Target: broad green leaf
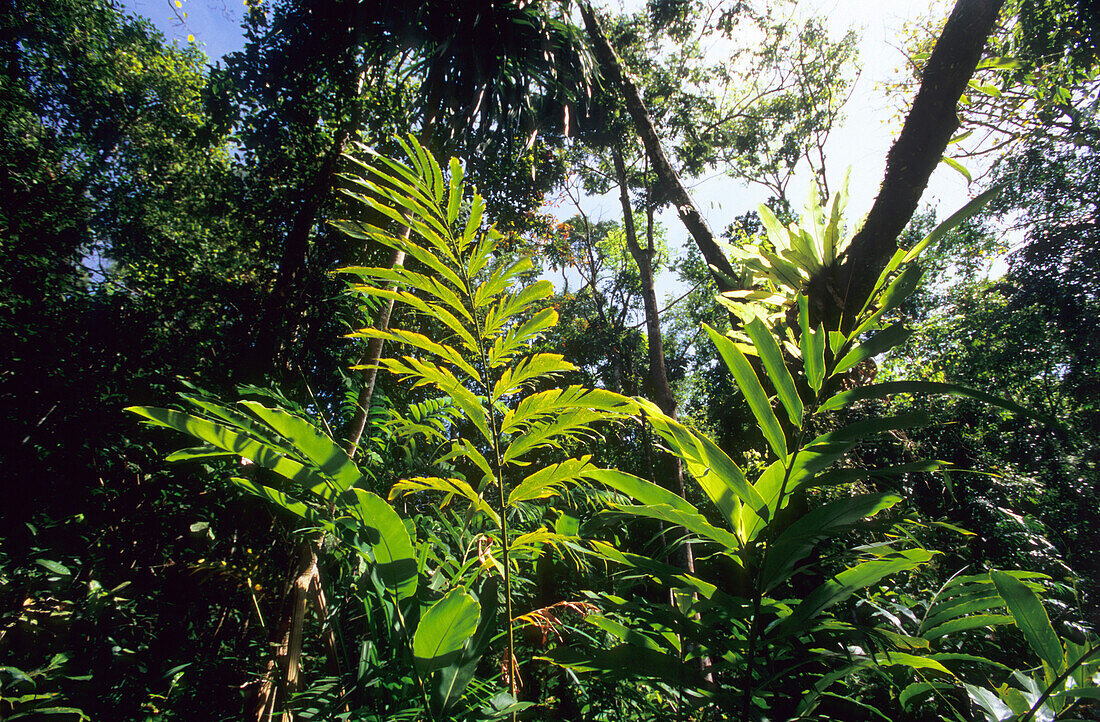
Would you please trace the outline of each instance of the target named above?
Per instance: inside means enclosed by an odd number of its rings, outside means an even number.
[[[831,375],[833,376],[844,373],[868,359],[883,353],[902,343],[910,336],[911,332],[904,324],[899,322],[877,333],[851,350],[840,360]]]
[[[971,700],[981,708],[986,717],[987,722],[1006,722],[1015,716],[1011,709],[994,691],[966,683],[963,684]]]
[[[701,514],[689,512],[665,504],[649,505],[622,505],[614,504],[613,508],[632,515],[650,518],[680,526],[704,538],[717,543],[724,552],[734,555],[742,549],[743,543],[735,534],[711,525]]]
[[[490,260],[497,247],[496,236],[492,233],[483,234],[471,252],[467,260],[466,277],[471,278],[476,278],[482,271]]]
[[[767,515],[767,503],[746,479],[742,470],[714,442],[704,435],[694,433],[678,422],[666,416],[652,402],[639,402],[644,410],[645,419],[665,441],[674,454],[682,459],[688,471],[722,512],[732,530],[738,531],[742,527],[741,504],[746,504],[760,515]]]
[[[1006,671],[1011,670],[1007,665],[999,663],[980,656],[963,653],[934,653],[927,656],[947,665],[949,663],[956,662],[968,664],[976,664],[984,666],[993,667]]]
[[[902,499],[897,495],[885,493],[859,495],[830,502],[802,516],[781,533],[770,545],[761,576],[764,592],[768,591],[789,578],[798,562],[802,559],[821,541],[853,526],[856,522],[874,515],[899,503]]]
[[[281,491],[257,483],[251,480],[231,476],[230,481],[235,485],[248,492],[296,515],[316,525],[330,530],[333,524],[319,515],[313,508]]]
[[[704,328],[717,348],[746,399],[765,437],[776,456],[782,459],[788,455],[785,436],[755,371],[745,356],[730,339],[704,324]]]
[[[415,595],[418,583],[416,555],[408,529],[400,517],[387,502],[371,492],[358,488],[353,488],[354,502],[345,508],[363,525],[377,565],[378,574],[387,588],[395,593],[398,599],[406,599]]]
[[[874,312],[859,324],[849,337],[854,338],[875,326],[884,315],[898,306],[913,293],[919,284],[923,271],[919,265],[912,265],[905,268],[903,272],[888,285],[878,300],[878,306]]]
[[[936,382],[916,381],[899,381],[862,386],[841,392],[829,398],[819,409],[825,411],[836,410],[855,402],[871,399],[882,399],[899,394],[929,394],[962,396],[972,398],[1048,424],[1045,419],[1009,400],[960,385]]]
[[[399,266],[392,269],[360,269],[368,270],[373,278],[384,283],[398,288],[405,287],[413,288],[421,293],[425,301],[446,306],[459,317],[472,324],[473,318],[470,312],[459,293],[446,286],[435,277],[409,270]]]
[[[899,652],[883,652],[873,656],[879,666],[893,666],[897,665],[904,666],[914,669],[921,669],[939,672],[951,677],[956,676],[938,661],[930,656],[922,656]]]
[[[934,640],[941,638],[947,635],[971,629],[975,629],[1015,623],[1013,617],[1005,615],[979,614],[952,619],[926,631],[922,635],[925,639]]]
[[[680,496],[652,482],[618,470],[610,469],[594,469],[589,472],[588,476],[644,505],[664,504],[690,514],[699,514],[698,509]]]
[[[936,691],[947,691],[956,688],[953,684],[945,682],[918,682],[907,685],[901,692],[898,699],[903,709],[908,710],[914,702],[918,701],[925,696]]]
[[[319,468],[321,472],[335,481],[337,492],[343,492],[363,479],[361,472],[343,449],[311,423],[299,417],[279,409],[269,408],[256,402],[244,401],[240,403],[291,442],[300,453]]]
[[[816,446],[860,441],[868,437],[894,430],[916,428],[929,425],[931,421],[928,415],[921,411],[913,411],[891,416],[873,418],[857,421],[821,435],[810,442],[803,448],[813,450]]]
[[[600,541],[592,541],[591,545],[594,552],[604,559],[640,570],[662,581],[668,586],[689,588],[705,599],[722,598],[722,593],[712,584],[687,573],[682,569],[644,556],[623,552],[608,543]]]
[[[799,485],[805,487],[822,487],[838,485],[866,479],[899,476],[912,473],[924,473],[933,472],[947,466],[947,462],[936,460],[928,460],[886,467],[867,469],[862,468],[834,469],[816,475],[810,480]]]
[[[992,609],[1004,609],[1004,601],[992,583],[968,585],[962,588],[963,593],[955,594],[942,590],[929,609],[920,629],[928,629],[955,618]]]
[[[1068,690],[1055,693],[1051,695],[1051,701],[1055,703],[1059,706],[1063,703],[1073,700],[1085,699],[1100,700],[1100,687],[1088,687],[1086,688],[1075,688]]]
[[[641,647],[661,652],[669,651],[666,645],[659,643],[657,639],[600,614],[592,614],[585,617],[584,621],[597,627],[631,646]]]
[[[834,356],[838,355],[848,341],[848,336],[839,331],[829,331],[827,335],[829,348],[832,352]]]
[[[692,666],[684,662],[678,653],[668,653],[642,646],[624,643],[605,650],[576,650],[565,647],[557,647],[547,656],[538,658],[579,673],[598,673],[607,678],[631,680],[642,678],[662,680],[677,690],[687,685],[697,694],[711,696],[706,682]]]
[[[990,574],[990,578],[1003,598],[1018,627],[1035,653],[1056,672],[1064,672],[1066,665],[1065,652],[1052,626],[1040,599],[1027,585],[1009,574],[994,570]]]
[[[888,278],[902,265],[910,262],[917,258],[929,245],[933,244],[964,221],[976,214],[996,195],[1001,191],[1001,186],[995,186],[970,201],[939,225],[923,239],[907,251],[899,249],[881,273],[864,307],[864,311],[880,289],[884,287]]]
[[[475,195],[471,198],[470,209],[470,214],[464,231],[461,237],[465,242],[471,241],[480,227],[484,211],[484,199],[479,195]]]
[[[902,263],[908,263],[914,260],[930,245],[937,242],[958,226],[962,222],[975,215],[1003,190],[1000,185],[995,185],[969,201],[966,205],[958,209],[943,222],[938,225],[910,250],[906,253]]]
[[[790,237],[786,228],[782,223],[767,206],[763,204],[758,204],[758,214],[766,230],[768,237],[776,248],[781,251],[789,248]]]
[[[790,420],[793,425],[800,428],[802,424],[803,405],[795,387],[794,380],[783,359],[782,351],[771,332],[758,317],[744,327],[753,343],[769,378],[776,389],[779,399],[786,409]]]
[[[459,589],[452,589],[449,593],[430,607],[421,617],[414,634],[412,647],[415,665],[419,674],[424,676],[448,666],[459,658],[464,647],[477,630],[480,614],[480,605],[473,597]]]
[[[560,553],[564,547],[576,548],[573,544],[573,540],[554,531],[546,528],[541,528],[534,531],[524,533],[517,536],[510,541],[510,559],[525,558],[533,560],[543,553],[543,549],[547,544],[553,547]],[[493,541],[499,542],[499,538]]]
[[[809,594],[794,609],[791,615],[779,621],[771,631],[772,636],[779,637],[800,633],[809,622],[826,609],[849,597],[857,591],[875,584],[888,575],[913,569],[930,561],[934,554],[922,549],[897,552],[893,555],[860,563],[839,573]]]
[[[807,381],[815,393],[821,390],[825,372],[825,360],[824,356],[826,337],[822,323],[816,330],[810,328],[808,300],[805,295],[799,293],[798,298],[800,333],[799,340]]]
[[[224,458],[237,456],[237,454],[228,451],[220,450],[210,446],[202,446],[178,450],[168,455],[165,460],[169,462],[183,461],[208,458]]]
[[[464,648],[461,657],[451,664],[439,670],[433,690],[432,702],[441,716],[460,702],[463,692],[475,676],[479,662],[488,649],[496,629],[497,616],[499,577],[491,576],[481,585],[480,591],[475,593],[477,600],[481,607],[480,620],[476,631]]]
[[[207,412],[215,423],[228,422],[229,428],[244,434],[264,444],[277,449],[286,456],[301,462],[307,461],[304,456],[269,426],[252,415],[233,407],[214,402],[204,396],[181,392],[178,396],[203,411]]]
[[[286,457],[277,449],[235,431],[223,425],[215,424],[207,420],[177,411],[147,407],[127,407],[126,411],[142,416],[156,424],[183,432],[240,456],[271,470],[307,488],[321,487],[318,492],[324,495],[325,480],[302,464]]]

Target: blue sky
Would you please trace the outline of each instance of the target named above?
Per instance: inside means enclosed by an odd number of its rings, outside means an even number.
[[[946,12],[943,0],[920,3],[895,3],[879,0],[817,0],[803,3],[798,9],[826,16],[831,33],[837,38],[850,26],[860,33],[859,49],[862,72],[845,111],[846,121],[833,131],[826,146],[831,187],[838,186],[847,169],[851,167],[848,218],[853,220],[868,212],[884,173],[886,155],[901,125],[895,109],[880,88],[898,73],[905,60],[900,48],[902,27],[922,15]],[[192,38],[214,63],[226,54],[244,46],[241,24],[244,7],[242,0],[177,0],[142,0],[122,0],[127,11],[149,18],[169,42],[186,43]],[[736,217],[767,199],[764,191],[715,172],[705,178],[689,180],[694,198],[713,229],[718,233]],[[935,172],[922,202],[938,206],[941,219],[965,204],[973,193],[964,179],[955,171],[943,165]],[[584,199],[583,206],[592,219],[617,219],[620,214],[617,197]],[[670,208],[659,217],[666,227],[671,247],[676,249],[687,240],[686,233]],[[787,191],[797,204],[805,197],[809,176],[795,179]],[[659,279],[659,295],[678,295],[678,284],[671,278]],[[563,205],[550,210],[564,220],[577,212],[571,206]],[[639,0],[627,0],[626,5],[637,5]]]
[[[243,4],[234,5],[242,0],[179,0],[179,7],[174,0],[123,0],[122,5],[128,12],[148,18],[164,35],[168,42],[187,43],[190,35],[200,47],[206,53],[213,63],[229,52],[241,49],[244,43],[243,31],[241,27]]]

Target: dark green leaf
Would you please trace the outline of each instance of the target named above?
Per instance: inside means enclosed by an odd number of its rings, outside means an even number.
[[[990,578],[1003,598],[1018,627],[1035,653],[1056,672],[1063,672],[1066,666],[1065,652],[1052,626],[1040,599],[1027,585],[1009,574],[993,570],[990,574]]]

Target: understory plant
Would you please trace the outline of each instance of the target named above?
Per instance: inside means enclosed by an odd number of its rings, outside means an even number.
[[[390,429],[418,464],[387,490],[304,411],[248,400],[229,405],[197,394],[183,394],[188,411],[133,407],[148,422],[188,433],[204,445],[172,454],[174,460],[230,456],[251,462],[231,482],[305,522],[306,532],[337,540],[362,591],[353,601],[365,622],[337,630],[358,656],[336,681],[336,691],[313,714],[368,719],[495,719],[539,714],[538,699],[523,699],[523,677],[535,664],[554,664],[569,685],[643,690],[655,714],[747,720],[885,718],[902,708],[968,721],[976,709],[989,720],[1061,719],[1097,694],[1097,644],[1092,636],[1073,642],[1057,637],[1040,600],[1038,575],[996,571],[956,575],[927,597],[920,592],[923,575],[936,559],[894,483],[907,474],[935,472],[945,464],[934,459],[879,466],[853,463],[853,450],[877,436],[931,423],[921,411],[851,420],[861,403],[901,394],[962,394],[1020,414],[1025,410],[979,391],[924,380],[873,384],[873,359],[906,339],[904,324],[883,322],[917,284],[919,251],[981,204],[981,198],[889,264],[857,317],[826,327],[805,292],[807,281],[841,254],[843,197],[823,209],[813,200],[800,227],[764,217],[773,250],[739,254],[754,288],[723,299],[741,318],[735,332],[704,329],[740,390],[760,434],[762,463],[743,467],[707,436],[666,415],[650,401],[559,383],[575,367],[558,354],[536,351],[536,343],[557,321],[550,282],[533,280],[531,260],[504,251],[499,233],[485,223],[483,199],[466,193],[461,162],[452,160],[446,170],[413,139],[402,163],[359,146],[346,180],[357,214],[336,224],[347,235],[405,253],[404,266],[345,268],[355,294],[399,306],[393,327],[366,327],[351,336],[384,341],[391,353],[377,364],[404,385]],[[598,466],[594,453],[577,453],[606,429],[643,422],[682,463],[700,492],[682,497],[653,480]],[[596,560],[621,572],[608,588],[587,577],[588,599],[536,604],[534,563],[547,557]],[[981,649],[974,635],[1014,624],[1041,661],[1032,669],[1011,669]],[[695,569],[633,550],[626,528],[682,537],[694,546]],[[564,640],[559,612],[563,607],[588,614],[573,636],[591,643],[558,646],[538,658],[517,635],[523,625],[538,625]],[[594,518],[577,524],[578,509],[564,509],[574,492],[601,503]],[[605,719],[620,702],[614,696],[591,703],[588,717]]]
[[[603,612],[587,620],[606,632],[613,645],[596,652],[559,651],[551,658],[572,670],[651,678],[689,708],[716,708],[733,719],[852,719],[872,714],[881,718],[934,692],[945,703],[931,708],[963,720],[946,691],[981,706],[989,720],[1055,718],[1079,699],[1096,697],[1096,641],[1079,646],[1057,640],[1028,573],[993,572],[954,579],[925,604],[925,619],[910,629],[889,612],[861,619],[850,612],[857,597],[915,580],[937,554],[920,543],[919,521],[908,514],[895,482],[906,474],[934,472],[945,464],[932,458],[891,466],[855,466],[849,459],[858,445],[878,435],[929,424],[921,411],[838,424],[832,413],[899,394],[955,394],[973,397],[1016,413],[1028,413],[1014,404],[972,389],[920,380],[873,384],[873,359],[906,339],[904,323],[882,323],[915,286],[921,270],[914,262],[923,248],[979,208],[990,196],[979,197],[913,248],[897,251],[856,319],[842,319],[834,329],[812,319],[813,305],[803,292],[815,274],[837,259],[845,243],[842,232],[843,192],[821,209],[814,190],[802,224],[786,227],[762,208],[771,249],[739,252],[755,287],[720,299],[741,321],[729,335],[705,328],[746,402],[765,443],[768,460],[757,473],[747,473],[709,438],[664,415],[654,404],[638,401],[645,421],[680,459],[712,507],[700,508],[657,483],[618,471],[598,471],[593,476],[622,497],[606,514],[648,518],[681,532],[695,546],[696,573],[598,541],[592,545],[605,558],[668,586],[675,604],[661,606],[616,594],[601,593]],[[991,682],[1005,666],[966,649],[935,643],[961,631],[1016,624],[1043,662],[1039,677],[1017,671],[1000,687]],[[873,673],[883,694],[861,694],[855,681]]]
[[[362,328],[351,336],[377,339],[418,353],[380,360],[380,366],[410,382],[410,399],[429,386],[434,396],[408,407],[390,426],[396,437],[435,448],[425,459],[434,474],[404,477],[389,490],[390,499],[419,510],[425,494],[439,495],[431,515],[402,520],[391,504],[370,490],[375,482],[319,425],[299,413],[246,400],[232,406],[192,394],[181,395],[192,411],[130,407],[150,423],[189,433],[205,445],[174,453],[172,461],[237,455],[262,472],[230,479],[237,486],[305,520],[310,528],[339,540],[357,556],[374,593],[364,599],[368,616],[380,617],[383,639],[363,639],[357,686],[379,687],[371,705],[379,718],[496,719],[532,705],[517,700],[520,675],[515,624],[547,619],[546,612],[517,605],[515,574],[545,551],[576,545],[576,530],[545,509],[548,503],[593,472],[592,454],[573,457],[565,450],[597,435],[593,424],[612,422],[637,412],[635,402],[611,392],[553,385],[556,376],[576,369],[559,354],[533,352],[533,343],[558,320],[556,311],[542,302],[553,293],[550,282],[520,283],[533,264],[498,250],[501,234],[483,224],[483,198],[466,196],[461,163],[452,160],[447,175],[423,147],[410,139],[407,165],[360,148],[359,174],[349,175],[350,193],[378,223],[349,220],[336,223],[347,235],[404,251],[409,261],[393,268],[350,267],[340,270],[362,280],[351,287],[356,293],[401,303],[413,312],[405,317],[443,340],[415,328]],[[385,683],[385,647],[407,674]],[[425,424],[427,409],[446,406],[450,413]],[[269,471],[282,481],[264,480]]]
[[[446,176],[436,160],[414,139],[402,144],[410,163],[399,163],[361,146],[355,159],[361,171],[347,175],[349,196],[390,223],[384,225],[350,220],[336,223],[348,235],[403,252],[410,262],[393,268],[350,267],[341,270],[363,280],[352,288],[361,295],[399,303],[409,311],[407,328],[362,328],[351,336],[380,339],[410,353],[378,362],[413,388],[429,387],[448,396],[464,417],[442,441],[441,458],[453,466],[448,476],[417,476],[399,481],[390,492],[391,499],[412,495],[436,494],[444,506],[457,499],[466,506],[464,524],[472,533],[479,552],[453,573],[460,584],[484,574],[499,575],[502,581],[503,673],[513,699],[520,685],[515,626],[519,618],[532,619],[532,608],[517,609],[515,574],[549,548],[561,550],[576,543],[575,534],[563,533],[548,508],[566,489],[595,474],[591,453],[575,457],[569,453],[579,442],[597,437],[596,424],[615,422],[636,412],[636,403],[615,393],[576,386],[557,387],[555,379],[577,369],[559,354],[534,351],[534,343],[559,320],[557,311],[545,303],[554,290],[549,280],[523,284],[534,267],[529,257],[514,258],[500,249],[501,234],[483,223],[484,203],[481,196],[464,197],[462,163],[452,158]]]

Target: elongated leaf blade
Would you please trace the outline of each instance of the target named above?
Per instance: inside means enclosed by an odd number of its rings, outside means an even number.
[[[428,675],[453,663],[459,658],[465,645],[472,637],[477,629],[480,616],[480,605],[472,596],[459,589],[452,589],[449,593],[430,607],[421,617],[414,634],[412,647],[415,667],[421,675]]]
[[[950,620],[930,629],[921,635],[927,640],[936,640],[948,635],[967,630],[984,628],[1014,623],[1014,618],[1007,615],[985,614],[977,614]]]
[[[814,392],[820,392],[825,374],[825,360],[824,356],[826,340],[826,335],[822,324],[819,323],[817,330],[810,327],[808,299],[805,295],[799,294],[798,299],[800,334],[799,342],[807,381]]]
[[[618,470],[610,469],[595,469],[589,472],[590,478],[594,479],[644,505],[664,504],[690,514],[699,514],[698,509],[680,496],[652,482]]]
[[[1050,622],[1048,615],[1039,598],[1027,585],[1009,574],[994,570],[990,574],[990,578],[1003,598],[1018,627],[1035,653],[1054,670],[1059,673],[1065,670],[1066,664],[1065,652]]]
[[[741,514],[741,503],[745,504],[759,515],[768,517],[768,505],[764,498],[746,479],[743,471],[706,435],[694,433],[678,422],[666,416],[652,402],[640,402],[647,420],[657,433],[661,435],[672,451],[683,460],[688,471],[722,512],[733,530],[740,532],[743,525]]]
[[[345,451],[331,439],[310,422],[280,409],[266,407],[256,402],[244,401],[240,403],[291,442],[296,450],[311,461],[327,476],[332,478],[337,484],[337,492],[343,492],[363,479],[363,475]]]
[[[803,405],[795,386],[793,378],[784,361],[782,352],[772,333],[758,317],[745,326],[745,330],[751,339],[781,402],[787,411],[791,423],[796,427],[802,428]]]
[[[288,479],[308,488],[325,483],[323,478],[299,462],[289,458],[279,449],[248,436],[223,424],[216,424],[206,419],[171,410],[148,407],[127,407],[126,411],[140,415],[156,424],[177,430],[247,459],[261,466],[272,470]]]
[[[761,577],[765,592],[789,578],[797,563],[807,555],[817,543],[846,529],[863,519],[874,515],[897,504],[902,500],[900,496],[888,493],[873,493],[833,501],[807,513],[782,532],[771,544]]]
[[[401,518],[391,506],[378,496],[364,489],[353,488],[354,504],[348,508],[354,517],[365,527],[380,577],[387,588],[396,594],[399,599],[406,599],[415,595],[418,584],[418,568],[415,551],[407,528]]]
[[[858,387],[833,395],[819,408],[824,411],[836,410],[855,402],[871,399],[882,399],[899,394],[916,394],[955,395],[976,399],[1021,415],[1049,424],[1049,420],[1009,400],[978,390],[959,385],[939,382],[913,381],[897,381]]]
[[[771,632],[778,637],[799,633],[814,618],[823,611],[849,597],[857,591],[872,585],[891,574],[909,570],[926,563],[932,559],[932,553],[922,549],[916,549],[898,552],[891,556],[864,562],[841,572],[809,594],[793,611],[791,615],[779,621]]]
[[[902,343],[910,336],[911,332],[904,324],[899,322],[877,333],[853,349],[839,361],[832,375],[841,374],[851,369],[868,359],[881,354]]]
[[[743,545],[741,540],[734,534],[730,532],[711,525],[701,514],[687,512],[662,503],[657,505],[614,505],[615,509],[630,514],[659,520],[680,526],[704,538],[717,543],[723,551],[733,555],[740,551]]]
[[[772,408],[769,400],[753,368],[745,356],[732,340],[708,326],[703,326],[717,348],[746,399],[765,437],[775,454],[781,459],[787,457],[787,449],[785,436]]]

